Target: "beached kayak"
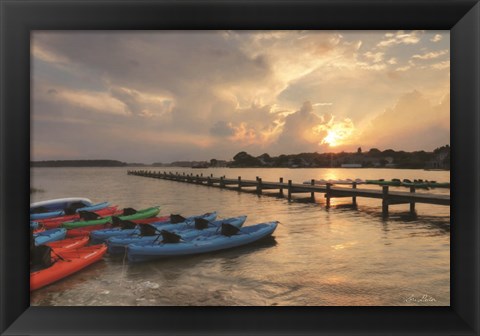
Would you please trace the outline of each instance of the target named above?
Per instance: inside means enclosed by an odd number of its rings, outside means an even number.
[[[143,244],[129,244],[127,248],[128,261],[135,262],[150,260],[165,257],[167,257],[198,254],[222,250],[249,244],[271,235],[276,229],[278,222],[274,221],[254,225],[241,228],[236,234],[230,235],[231,231],[227,236],[223,234],[215,233],[199,236],[192,239],[182,239],[175,243],[166,243],[164,239],[170,235],[163,235],[164,241],[162,242],[158,241],[154,243],[151,242]]]
[[[105,225],[95,225],[83,227],[75,229],[71,229],[67,230],[67,237],[72,237],[89,236],[92,231],[103,230],[111,228],[111,224],[107,224]],[[170,216],[164,216],[162,217],[152,217],[144,219],[134,220],[131,221],[137,224],[147,224],[155,222],[155,223],[160,222],[168,221],[170,218]]]
[[[69,238],[61,240],[48,243],[44,244],[48,246],[49,246],[56,252],[64,252],[64,251],[76,249],[84,246],[88,244],[89,240],[89,236],[83,236],[85,237],[81,237]]]
[[[195,225],[195,223],[184,225],[182,225],[180,229],[177,224],[172,224],[154,227],[153,235],[142,235],[142,231],[138,234],[118,237],[112,237],[107,240],[108,250],[109,254],[116,254],[125,252],[125,249],[128,244],[151,242],[158,240],[160,235],[161,235],[160,230],[166,230],[181,235],[183,239],[190,239],[202,235],[209,235],[218,231],[219,228],[224,222],[239,228],[243,225],[246,220],[247,216],[238,216],[230,218],[214,221],[206,221],[204,226],[199,227]]]
[[[80,220],[85,216],[80,214],[84,212],[80,213],[77,213],[73,215],[67,215],[51,218],[41,220],[37,220],[38,223],[47,228],[55,228],[61,226],[65,222]],[[93,212],[100,217],[104,217],[116,215],[121,215],[123,211],[118,210],[117,206],[108,207],[100,210]]]
[[[33,203],[30,204],[30,217],[32,220],[39,219],[49,218],[57,216],[61,216],[63,211],[73,211],[79,208],[83,208],[87,206],[91,206],[92,204],[91,200],[84,198],[73,197],[71,198],[65,198],[49,200]]]
[[[67,208],[51,212],[30,214],[30,220],[56,220],[63,219],[63,221],[68,221],[70,216],[73,219],[78,218],[78,214],[82,211],[91,211],[89,212],[99,211],[108,208],[110,204],[109,202],[103,202],[86,206],[82,206],[78,205],[70,209],[67,206]],[[66,216],[68,218],[62,218]]]
[[[99,219],[86,221],[78,221],[66,222],[62,223],[62,227],[69,229],[79,228],[94,225],[104,225],[108,223],[112,223],[112,216],[107,216],[109,217],[104,217]],[[119,219],[124,220],[131,220],[147,218],[156,216],[159,213],[160,209],[159,207],[152,207],[145,209],[136,211],[132,214],[126,214],[124,210],[124,215],[118,216]]]
[[[66,233],[66,229],[62,228],[58,228],[56,229],[52,229],[34,233],[33,236],[35,243],[36,246],[42,245],[47,243],[60,240],[65,239]]]
[[[56,210],[58,211],[53,211],[49,212],[41,213],[30,214],[30,219],[33,220],[37,220],[56,217],[61,216],[65,213],[64,212],[63,210]]]
[[[132,228],[126,227],[117,227],[101,230],[92,231],[90,235],[91,239],[93,243],[99,243],[104,242],[108,239],[112,237],[126,236],[131,235],[135,235],[140,233],[140,230],[137,226]],[[184,225],[193,225],[195,218],[202,218],[209,221],[214,221],[217,216],[217,212],[212,212],[201,215],[192,216],[184,218],[173,224],[172,221],[172,215],[169,221],[165,221],[150,223],[152,225],[158,228],[165,225],[175,225],[179,229]]]
[[[107,246],[103,244],[98,245],[94,245],[66,251],[52,253],[52,265],[46,268],[36,271],[30,273],[30,291],[38,289],[62,279],[102,259],[107,250]]]

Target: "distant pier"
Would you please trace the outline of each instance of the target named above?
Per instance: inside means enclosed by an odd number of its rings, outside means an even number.
[[[292,180],[284,181],[282,177],[276,182],[270,182],[264,181],[259,177],[254,180],[243,180],[240,176],[236,179],[221,177],[214,177],[213,174],[206,176],[202,174],[193,175],[193,174],[165,172],[158,172],[143,170],[129,170],[127,174],[131,175],[161,179],[215,187],[224,188],[232,190],[254,192],[258,194],[262,194],[263,190],[279,190],[279,195],[287,197],[290,202],[294,193],[309,193],[312,203],[315,199],[315,193],[321,193],[325,195],[326,201],[326,207],[330,208],[330,200],[333,198],[352,198],[352,204],[357,205],[357,197],[373,198],[382,200],[382,213],[385,218],[389,213],[389,205],[409,204],[411,215],[415,214],[415,203],[421,203],[448,206],[450,206],[450,195],[444,195],[424,193],[417,193],[415,187],[410,187],[410,192],[394,191],[389,190],[389,186],[382,186],[380,190],[358,188],[357,182],[352,182],[352,187],[338,187],[328,183],[325,185],[315,185],[312,179],[310,185],[293,183]]]

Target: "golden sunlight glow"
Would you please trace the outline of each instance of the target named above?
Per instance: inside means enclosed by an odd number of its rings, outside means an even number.
[[[339,145],[339,142],[341,138],[334,130],[329,130],[327,136],[322,141],[332,147]]]
[[[326,125],[319,125],[316,130],[320,135],[321,131],[326,132],[326,134],[320,144],[327,144],[331,147],[338,146],[344,144],[346,140],[351,137],[355,129],[353,123],[350,119],[347,118],[342,121],[338,122],[332,121]]]

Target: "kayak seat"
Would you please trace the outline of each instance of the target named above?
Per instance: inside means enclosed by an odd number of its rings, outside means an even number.
[[[230,224],[226,223],[222,223],[220,233],[225,236],[229,237],[234,235],[238,233],[240,230],[240,229]]]
[[[31,211],[31,214],[38,214],[45,213],[50,211],[49,209],[43,206],[39,206],[41,207],[37,207]]]
[[[121,220],[120,226],[122,230],[128,230],[135,229],[137,225],[137,224],[131,221],[125,220]]]
[[[153,236],[158,235],[157,229],[153,226],[149,224],[141,224],[139,225],[140,231],[140,236]]]
[[[132,215],[137,213],[137,210],[136,210],[132,208],[124,208],[123,211],[122,215],[125,216],[127,216]]]
[[[171,214],[170,217],[170,221],[172,224],[176,224],[184,222],[186,219],[186,218],[178,214]]]
[[[81,202],[74,202],[72,203],[64,209],[65,216],[66,215],[72,215],[76,213],[76,210],[81,208],[85,207],[85,204]]]
[[[101,216],[94,212],[83,210],[82,210],[78,212],[81,219],[88,221],[91,220],[95,220],[101,217]]]
[[[203,218],[195,218],[195,223],[194,225],[195,229],[200,230],[202,230],[208,228],[209,224],[209,221]]]
[[[113,227],[119,227],[121,223],[122,220],[117,216],[111,216],[112,226]]]
[[[50,267],[53,263],[52,264],[51,254],[52,250],[49,246],[45,245],[36,246],[30,249],[30,272],[34,272]]]
[[[162,240],[163,243],[179,243],[181,238],[181,236],[177,234],[170,232],[166,230],[161,230]]]

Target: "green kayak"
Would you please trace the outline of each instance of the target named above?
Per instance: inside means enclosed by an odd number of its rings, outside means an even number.
[[[426,183],[418,182],[402,182],[402,184],[400,184],[404,187],[413,187],[423,189],[428,189],[429,187],[430,186]]]
[[[112,222],[112,216],[107,216],[109,217],[105,217],[93,220],[80,221],[66,222],[62,223],[62,227],[69,229],[81,228],[82,227],[97,225],[104,225]],[[123,215],[117,217],[123,220],[135,220],[149,218],[156,216],[160,211],[160,207],[153,207],[149,208],[136,211],[135,214]]]
[[[437,182],[427,182],[428,187],[433,188],[450,188],[450,183],[446,182],[445,183]]]

